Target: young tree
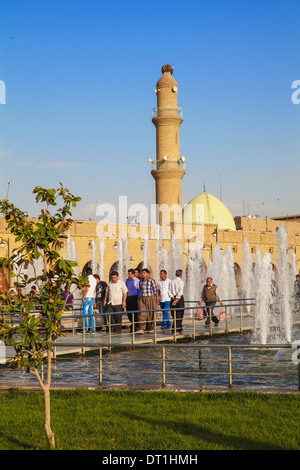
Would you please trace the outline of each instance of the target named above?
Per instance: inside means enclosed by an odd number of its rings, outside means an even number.
[[[6,200],[0,201],[0,213],[4,214],[8,228],[15,237],[15,241],[19,244],[18,251],[8,258],[0,258],[0,265],[7,267],[14,279],[14,289],[6,290],[0,293],[0,312],[3,316],[0,320],[0,340],[3,339],[7,345],[12,345],[15,350],[15,355],[11,362],[12,366],[22,368],[35,375],[44,393],[45,413],[44,426],[50,450],[55,448],[55,438],[50,419],[50,398],[52,347],[53,341],[63,334],[61,320],[66,301],[62,298],[62,289],[82,289],[86,283],[81,277],[76,277],[73,269],[78,263],[66,259],[61,255],[61,250],[73,221],[71,217],[71,206],[75,207],[82,198],[74,197],[60,182],[60,187],[56,189],[47,189],[37,186],[33,191],[36,196],[36,202],[45,204],[36,222],[31,221],[22,211]],[[33,281],[37,287],[39,292],[36,298],[28,294],[28,287]],[[43,273],[38,273],[36,269],[36,262],[41,256],[43,263]],[[24,272],[24,268],[32,265],[34,276],[30,279]],[[40,367],[47,361],[47,373],[45,379],[41,373]],[[62,207],[51,214],[50,210],[57,206],[58,200],[62,200]],[[17,318],[19,322],[12,322]]]

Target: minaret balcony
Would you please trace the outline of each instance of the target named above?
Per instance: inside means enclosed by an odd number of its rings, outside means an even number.
[[[171,107],[157,107],[152,110],[152,119],[157,118],[164,117],[168,118],[169,117],[176,117],[183,118],[183,109],[180,107],[175,106]]]
[[[169,171],[176,170],[185,170],[185,159],[186,158],[182,157],[180,158],[175,160],[167,159],[151,160],[150,158],[149,161],[151,164],[151,171],[160,170],[165,170]]]

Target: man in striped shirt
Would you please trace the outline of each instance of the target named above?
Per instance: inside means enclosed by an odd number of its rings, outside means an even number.
[[[150,276],[150,272],[146,267],[142,271],[142,278],[139,283],[140,296],[138,303],[140,312],[139,317],[140,330],[136,333],[143,334],[146,327],[146,322],[148,322],[150,327],[150,333],[154,333],[155,328],[154,319],[154,310],[156,309],[157,301],[157,287],[155,282]]]

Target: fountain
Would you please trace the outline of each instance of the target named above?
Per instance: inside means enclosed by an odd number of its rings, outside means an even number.
[[[292,339],[293,313],[293,282],[296,272],[296,266],[295,257],[288,254],[287,235],[285,226],[283,223],[277,231],[278,253],[278,265],[277,276],[274,270],[270,253],[264,253],[261,259],[258,250],[255,259],[254,275],[252,281],[252,287],[256,301],[256,312],[254,341],[266,344],[271,342],[284,343],[284,342],[291,343]]]
[[[224,286],[224,291],[222,294],[224,299],[228,299],[230,300],[238,298],[238,293],[237,289],[235,272],[234,267],[234,260],[231,245],[229,245],[225,251],[222,275],[221,279]]]
[[[130,256],[129,244],[127,236],[128,235],[124,236],[124,274],[125,278],[124,281],[126,280],[128,271],[131,265]]]
[[[223,254],[219,243],[217,243],[214,249],[212,257],[209,262],[208,265],[207,275],[212,277],[213,281],[219,288],[222,300],[226,299],[230,300],[238,298],[238,294],[237,290],[235,274],[234,269],[234,263],[232,251],[230,244]]]
[[[256,343],[266,344],[268,339],[268,335],[270,324],[272,309],[272,288],[273,274],[272,270],[271,257],[269,253],[264,253],[261,262],[260,268],[258,273],[256,273],[257,289],[255,293],[256,301],[256,307],[255,324],[253,342]]]
[[[258,246],[253,261],[248,240],[244,238],[241,272],[241,291],[239,295],[235,274],[233,253],[230,245],[223,251],[217,242],[206,269],[203,245],[197,238],[188,251],[186,269],[184,271],[184,263],[182,242],[172,234],[168,250],[166,245],[161,227],[156,227],[155,256],[153,268],[153,275],[158,281],[160,269],[166,269],[169,279],[174,279],[176,269],[182,269],[184,273],[183,279],[185,284],[184,296],[187,301],[196,303],[199,299],[207,276],[211,276],[214,282],[219,288],[223,300],[244,299],[254,298],[256,302],[255,323],[252,342],[265,344],[276,341],[280,343],[292,341],[292,314],[293,282],[296,272],[296,256],[288,254],[287,234],[284,224],[277,230],[278,258],[278,269],[276,274],[273,266],[270,253],[261,253]],[[125,281],[130,262],[129,240],[126,235],[116,241],[119,278]],[[105,264],[104,260],[105,246],[105,239],[100,239],[99,244],[99,260],[97,260],[95,241],[90,243],[91,255],[94,272],[99,272],[101,278],[105,279]],[[142,253],[143,259],[143,266],[150,268],[150,244],[148,234],[143,239]],[[75,244],[68,235],[67,249],[69,259],[78,261]],[[246,312],[251,315],[250,307],[246,306]],[[190,316],[192,311],[187,309],[186,316]]]
[[[197,238],[195,243],[188,253],[188,259],[186,271],[186,278],[184,295],[185,299],[194,303],[199,302],[201,294],[206,278],[206,267],[204,253],[202,249],[203,245]],[[192,314],[192,310],[187,310],[185,315],[189,318]]]
[[[28,265],[27,273],[28,277],[28,279],[31,279],[42,275],[44,271],[44,264],[43,259],[41,256],[37,259],[33,259],[31,263],[29,264]],[[25,292],[27,294],[29,293],[32,286],[35,285],[38,287],[36,282],[34,281],[26,285]],[[25,270],[24,269],[24,274],[26,274]]]
[[[292,293],[291,289],[293,288],[292,280],[290,278],[290,272],[288,260],[288,254],[287,233],[284,225],[281,225],[277,232],[278,245],[279,249],[278,276],[278,287],[279,291],[278,296],[279,304],[279,308],[283,317],[283,333],[285,338],[287,342],[291,342],[292,311],[291,303]]]
[[[142,251],[143,253],[143,268],[148,268],[149,270],[149,239],[148,234],[145,234],[144,239]]]
[[[105,238],[104,240],[103,238],[99,240],[99,244],[100,260],[100,271],[99,275],[101,280],[104,279],[105,275],[105,264],[104,260],[105,248]]]
[[[119,236],[117,243],[117,269],[119,276],[120,281],[125,281],[126,260],[126,255],[124,249],[124,241]]]
[[[95,240],[92,240],[89,245],[89,246],[91,253],[92,264],[91,267],[94,274],[99,274],[98,271],[98,264],[96,261],[96,249],[97,251],[96,245],[94,241]]]
[[[244,239],[243,249],[242,264],[242,298],[254,298],[254,293],[253,289],[254,285],[254,280],[253,265],[250,250],[249,244],[247,239]],[[249,307],[247,307],[248,313],[249,311]]]
[[[177,269],[182,269],[184,272],[183,251],[182,243],[176,239],[176,237],[173,233],[171,236],[169,253],[169,257],[168,276],[172,279],[176,278],[175,277],[175,273]]]
[[[156,240],[156,265],[157,279],[159,279],[159,274],[161,269],[166,270],[168,276],[170,279],[169,264],[169,259],[168,250],[165,248],[164,243],[163,228],[159,228],[158,236]]]
[[[67,253],[66,255],[68,260],[77,262],[77,267],[76,265],[73,269],[76,277],[77,277],[79,273],[78,262],[78,258],[75,241],[71,240],[70,233],[71,232],[68,232],[67,245]],[[76,286],[72,285],[70,291],[73,295],[74,297],[75,303],[79,300],[81,300],[81,294],[76,287]]]
[[[258,292],[258,291],[260,284],[260,276],[262,261],[261,254],[259,246],[258,246],[256,250],[254,264],[253,283],[253,292]]]
[[[68,232],[67,245],[67,259],[71,261],[75,261],[77,262],[77,266],[75,267],[74,268],[75,275],[78,276],[78,258],[75,241],[71,241],[70,234],[70,232]]]

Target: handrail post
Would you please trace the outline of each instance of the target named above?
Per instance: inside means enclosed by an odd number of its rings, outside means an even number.
[[[163,345],[162,350],[162,387],[165,387],[166,385],[166,377],[165,360],[165,348]]]
[[[192,310],[192,314],[193,330],[193,339],[195,342],[196,337],[195,324],[195,312],[193,308]]]
[[[99,385],[102,386],[103,376],[103,370],[102,353],[102,347],[100,347],[99,350]]]
[[[157,312],[155,308],[154,313],[154,320],[153,318],[154,324],[154,342],[156,345],[157,341],[157,319],[156,314]]]
[[[298,387],[300,391],[300,347],[298,344],[297,348],[298,354],[297,353],[298,367],[298,375],[299,387]]]
[[[224,306],[225,312],[225,319],[226,325],[225,323],[226,327],[225,325],[226,331],[226,336],[228,336],[228,318],[227,309],[226,305]]]
[[[130,314],[132,315],[132,344],[134,344],[135,340],[135,332],[136,326],[135,317],[135,313]]]
[[[240,333],[243,334],[243,312],[242,310],[240,317]]]
[[[232,360],[231,347],[228,347],[228,367],[229,383],[229,388],[232,388]]]
[[[177,328],[176,321],[177,311],[178,310],[174,309],[174,322],[173,320],[174,330],[173,332],[174,336],[174,341],[176,344],[176,334]]]
[[[108,317],[109,329],[109,333],[108,331],[109,335],[109,344],[111,344],[111,338],[112,334],[111,327],[111,314],[109,314]]]

